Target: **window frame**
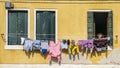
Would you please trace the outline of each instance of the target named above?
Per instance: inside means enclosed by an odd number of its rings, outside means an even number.
[[[5,49],[9,49],[14,50],[23,49],[23,46],[21,45],[8,45],[8,13],[10,10],[15,11],[27,11],[28,15],[28,39],[30,36],[30,9],[7,9],[6,12],[6,42]]]
[[[57,27],[58,29],[57,23],[58,25],[57,15],[58,17],[57,13],[57,9],[34,9],[34,38],[36,41],[36,19],[37,21],[36,16],[37,11],[55,11],[55,42],[57,42],[57,32],[58,34],[57,29],[58,31]]]

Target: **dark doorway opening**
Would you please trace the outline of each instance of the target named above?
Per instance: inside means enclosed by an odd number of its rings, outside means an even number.
[[[108,12],[94,12],[94,27],[95,33],[94,31],[95,36],[99,33],[101,33],[105,36],[103,37],[107,36],[107,24]]]

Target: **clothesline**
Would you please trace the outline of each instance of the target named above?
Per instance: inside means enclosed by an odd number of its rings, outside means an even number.
[[[43,38],[40,39],[53,39],[53,38],[51,38],[51,37],[56,37],[55,35],[57,35],[57,37],[59,37],[59,38],[57,38],[57,40],[61,40],[61,39],[74,39],[74,40],[77,40],[80,39],[81,36],[80,34],[64,34],[62,33],[61,34],[59,33],[59,34],[21,34],[21,33],[17,33],[16,35],[15,33],[10,33],[8,35],[5,34],[1,34],[1,38],[0,39],[2,39],[5,40],[6,35],[7,37],[14,37],[14,38],[17,37],[17,38],[26,37],[26,38],[29,38],[29,35],[31,36],[31,35],[34,35],[34,36],[37,35],[38,37],[43,36]],[[93,35],[93,38],[97,36]],[[106,35],[102,35],[107,37]],[[46,38],[46,36],[50,38]],[[117,39],[118,35],[116,36]],[[84,36],[82,35],[83,38]],[[86,37],[86,35],[85,36]],[[50,37],[50,36],[52,36]]]
[[[18,33],[11,33],[7,34],[7,35],[49,35],[47,36],[51,35],[49,36],[54,35],[52,36],[57,35],[63,35],[66,36],[64,35],[71,36],[80,36],[81,34],[66,34],[62,33],[56,34],[33,34],[29,33],[31,34]],[[6,34],[0,34],[2,35],[6,35]],[[95,36],[97,35],[93,35],[91,36]],[[104,35],[102,36],[106,36],[108,35]],[[84,35],[82,35],[82,36],[83,36]],[[113,36],[113,35],[112,34],[112,36]],[[115,34],[115,36],[116,36],[116,35]],[[117,34],[117,36],[118,36],[118,35]]]
[[[68,37],[70,38],[57,38],[59,39],[53,38],[41,38],[37,39],[33,38],[29,38],[27,39],[34,40],[50,40],[48,41],[52,40],[56,41],[57,43],[57,41],[68,40],[75,40],[73,41],[78,42],[80,40],[89,40],[87,39],[76,38],[72,38]],[[1,39],[5,42],[9,41],[7,40],[6,39],[6,38]],[[21,39],[21,37],[16,37],[16,39]],[[25,36],[24,38],[26,38]],[[15,38],[15,37],[14,36],[14,38]]]

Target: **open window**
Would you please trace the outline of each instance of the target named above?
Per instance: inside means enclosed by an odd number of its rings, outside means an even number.
[[[112,15],[112,11],[110,10],[92,10],[88,11],[88,39],[93,39],[91,38],[97,37],[95,36],[99,33],[102,33],[104,37],[110,37],[110,43],[112,44],[108,45],[112,48],[113,44],[113,28]]]
[[[100,33],[103,34],[104,37],[108,36],[107,35],[107,24],[108,12],[94,12],[94,34],[95,36]]]

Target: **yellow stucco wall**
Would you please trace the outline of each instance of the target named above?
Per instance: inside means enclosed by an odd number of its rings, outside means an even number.
[[[24,8],[30,9],[30,34],[31,34],[30,38],[32,38],[33,40],[34,36],[32,34],[34,33],[34,9],[57,9],[58,13],[58,26],[58,39],[66,38],[73,39],[87,39],[87,11],[91,9],[98,10],[112,10],[113,12],[113,35],[114,40],[113,40],[115,43],[115,35],[118,35],[118,40],[119,42],[120,40],[120,26],[119,28],[120,22],[120,7],[119,9],[120,3],[115,4],[117,3],[108,4],[110,3],[102,4],[104,3],[97,4],[93,4],[87,3],[89,4],[83,3],[84,4],[74,3],[66,3],[68,4],[60,3],[59,4],[55,3],[24,3],[20,2],[22,3],[15,2],[14,4],[14,8],[18,8],[23,9],[21,8],[26,9]],[[48,60],[46,59],[44,59],[44,57],[38,53],[35,53],[34,57],[31,57],[30,59],[25,55],[24,51],[20,50],[9,50],[5,49],[5,41],[4,43],[0,36],[0,38],[0,63],[48,63]],[[6,13],[5,4],[4,2],[0,2],[0,34],[2,33],[6,34]],[[103,53],[101,54],[103,55],[90,58],[90,60],[94,63],[98,63],[104,56],[105,58],[105,53]],[[116,48],[120,48],[120,42],[117,43],[116,45],[114,42],[114,49]],[[66,36],[69,35],[71,36]],[[109,53],[111,52],[110,50]]]

